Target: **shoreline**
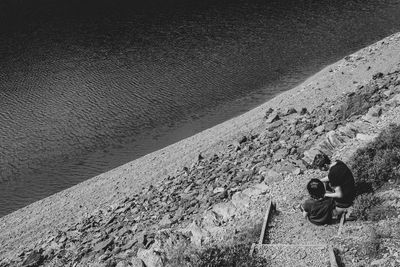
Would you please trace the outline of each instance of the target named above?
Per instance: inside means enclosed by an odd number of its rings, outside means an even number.
[[[83,216],[101,207],[118,203],[128,196],[138,192],[146,185],[154,184],[186,166],[190,166],[196,161],[199,154],[206,155],[213,154],[234,142],[242,135],[263,126],[264,114],[269,108],[278,109],[294,108],[298,110],[305,107],[309,110],[313,110],[327,99],[333,99],[347,92],[355,91],[358,85],[366,83],[376,72],[388,73],[400,60],[400,34],[397,33],[358,51],[350,56],[326,67],[316,74],[310,77],[297,87],[282,93],[258,107],[246,113],[164,148],[154,152],[60,192],[0,218],[0,243],[2,247],[0,254],[11,251],[22,243],[26,246],[33,245],[38,236],[43,236],[52,231],[74,223]]]

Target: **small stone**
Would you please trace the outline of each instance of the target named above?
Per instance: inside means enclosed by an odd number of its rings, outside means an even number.
[[[104,250],[114,242],[114,237],[113,239],[112,237],[104,241],[99,243],[94,247],[93,251],[98,252],[102,250]]]
[[[168,214],[164,215],[164,216],[159,223],[159,226],[162,227],[168,227],[170,226],[172,222],[171,222],[169,214]]]
[[[219,203],[213,206],[212,211],[220,217],[221,217],[223,221],[227,221],[234,216],[236,212],[236,208],[230,200],[229,202],[227,202]]]
[[[214,189],[213,192],[214,194],[221,193],[225,191],[225,188],[222,187],[218,187]]]
[[[238,140],[239,144],[243,144],[244,143],[248,141],[246,140],[248,140],[246,136],[242,136],[239,140],[239,142]]]
[[[381,72],[377,72],[379,73],[374,74],[372,78],[374,79],[372,80],[375,80],[383,77],[385,75]]]
[[[134,257],[131,261],[131,263],[132,267],[146,267],[141,259],[140,259],[136,257]]]
[[[323,133],[325,129],[325,125],[321,125],[319,126],[315,128],[314,127],[314,131],[318,133],[318,134],[322,134]]]
[[[121,247],[121,250],[124,251],[129,249],[133,247],[133,245],[137,243],[137,240],[133,239],[129,240],[126,244]]]
[[[128,263],[125,262],[125,261],[121,261],[117,263],[116,267],[128,267],[129,266]]]
[[[138,252],[137,253],[137,257],[141,259],[144,263],[146,267],[163,267],[164,265],[161,257],[154,251],[150,249],[145,249],[139,248]]]
[[[266,121],[268,123],[272,123],[279,120],[280,119],[279,115],[277,111],[273,111],[272,113],[268,115],[268,117]]]
[[[383,266],[388,260],[388,258],[382,258],[384,259],[375,260],[371,262],[371,266]]]
[[[23,267],[36,267],[42,265],[44,258],[40,249],[39,251],[35,251],[31,252],[28,256],[24,261],[22,264]]]
[[[303,173],[302,172],[301,168],[295,168],[292,173],[295,175],[299,175]]]
[[[248,195],[241,192],[236,192],[232,197],[232,202],[237,209],[245,209],[249,208],[250,204],[250,198]]]
[[[303,107],[300,112],[300,115],[304,115],[308,112],[307,109],[308,108]]]
[[[297,110],[292,107],[290,108],[288,108],[286,114],[286,115],[290,115],[298,112],[297,111]]]

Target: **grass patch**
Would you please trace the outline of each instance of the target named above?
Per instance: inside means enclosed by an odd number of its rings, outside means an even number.
[[[391,125],[386,129],[372,142],[365,147],[357,150],[352,160],[351,168],[356,179],[356,182],[358,194],[372,192],[391,179],[397,182],[399,181],[400,167],[400,125]]]
[[[390,212],[387,207],[380,206],[381,202],[373,193],[390,179],[397,184],[400,180],[400,125],[390,125],[387,129],[383,130],[377,138],[366,146],[357,150],[351,161],[351,168],[355,178],[357,194],[358,196],[355,201],[353,207],[354,216],[362,220],[379,220],[387,217]]]
[[[357,197],[355,201],[353,206],[353,210],[352,214],[361,220],[366,220],[371,219],[371,209],[379,204],[380,204],[380,200],[375,196],[371,193],[367,194],[363,194]]]
[[[262,223],[257,222],[252,225],[245,228],[238,229],[234,235],[229,235],[218,243],[224,245],[213,244],[209,244],[203,247],[197,247],[189,243],[185,242],[174,244],[173,249],[169,251],[166,266],[209,267],[240,267],[255,266],[253,267],[269,266],[267,259],[253,255],[251,258],[249,254],[250,252],[251,244],[257,241],[261,232]]]

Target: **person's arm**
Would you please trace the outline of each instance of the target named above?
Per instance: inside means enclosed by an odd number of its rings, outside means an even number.
[[[307,219],[308,217],[308,213],[307,212],[303,210],[302,215],[303,213],[303,217]]]
[[[343,196],[343,194],[340,186],[338,186],[333,188],[334,190],[334,192],[327,192],[325,193],[325,197],[336,198],[342,198]]]
[[[299,207],[302,212],[303,217],[307,219],[308,217],[308,212],[306,212],[302,204],[300,204]]]
[[[327,176],[325,177],[320,179],[321,182],[329,182],[329,178]]]

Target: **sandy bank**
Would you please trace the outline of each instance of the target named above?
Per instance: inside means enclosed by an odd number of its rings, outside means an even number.
[[[93,178],[78,185],[21,209],[0,219],[0,241],[1,247],[0,254],[6,251],[11,251],[22,244],[26,246],[34,243],[38,236],[43,236],[50,231],[71,224],[83,215],[103,206],[113,204],[135,192],[139,192],[143,186],[154,183],[181,168],[191,164],[196,160],[199,153],[210,154],[223,148],[241,135],[259,127],[263,119],[265,111],[270,108],[288,108],[288,107],[313,109],[328,99],[332,99],[345,92],[354,91],[358,85],[368,81],[375,72],[390,72],[400,61],[400,34],[396,34],[359,51],[352,55],[325,68],[295,88],[279,95],[270,101],[240,116],[184,140]]]

